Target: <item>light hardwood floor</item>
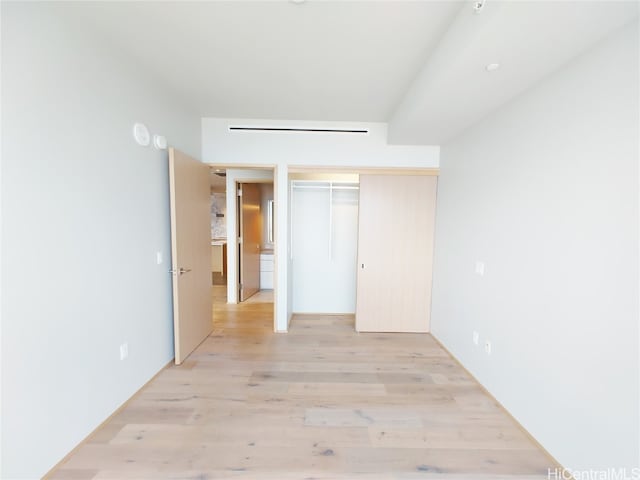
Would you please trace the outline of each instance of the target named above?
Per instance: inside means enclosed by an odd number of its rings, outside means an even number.
[[[512,480],[547,479],[547,468],[556,466],[428,334],[355,334],[352,317],[302,316],[293,319],[289,334],[273,334],[272,303],[224,304],[223,287],[214,287],[214,333],[180,366],[167,368],[123,409],[89,439],[49,477],[56,479],[336,479],[432,479],[453,480],[508,479]]]

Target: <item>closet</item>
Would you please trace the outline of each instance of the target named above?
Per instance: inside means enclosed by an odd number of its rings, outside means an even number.
[[[291,185],[291,206],[292,304],[294,313],[355,314],[355,329],[361,332],[429,332],[437,176],[427,175],[398,175],[360,174],[358,182],[292,180]]]
[[[310,181],[296,180],[291,182],[291,235],[293,312],[299,313],[354,314],[356,305],[356,276],[358,217],[358,184],[327,181]]]

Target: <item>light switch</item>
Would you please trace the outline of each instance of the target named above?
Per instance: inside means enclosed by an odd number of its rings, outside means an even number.
[[[480,261],[476,261],[475,271],[477,275],[483,276],[484,274],[485,266],[484,262]]]
[[[158,251],[157,253],[156,251],[156,261],[158,265],[162,264],[163,263],[163,259],[162,252]]]

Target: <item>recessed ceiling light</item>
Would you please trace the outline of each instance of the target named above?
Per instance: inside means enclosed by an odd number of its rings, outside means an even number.
[[[300,4],[306,3],[304,2],[307,0],[289,0],[291,3],[299,5]]]
[[[500,64],[496,63],[490,63],[485,66],[486,71],[491,72],[497,70],[499,67],[500,69]]]

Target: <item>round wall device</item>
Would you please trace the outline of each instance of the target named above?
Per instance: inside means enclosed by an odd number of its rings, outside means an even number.
[[[135,123],[133,129],[133,133],[135,141],[141,146],[148,146],[150,143],[150,135],[149,131],[145,125],[141,123]]]
[[[165,137],[161,135],[154,135],[153,140],[154,147],[159,150],[165,150],[167,147],[167,142],[166,137]]]

